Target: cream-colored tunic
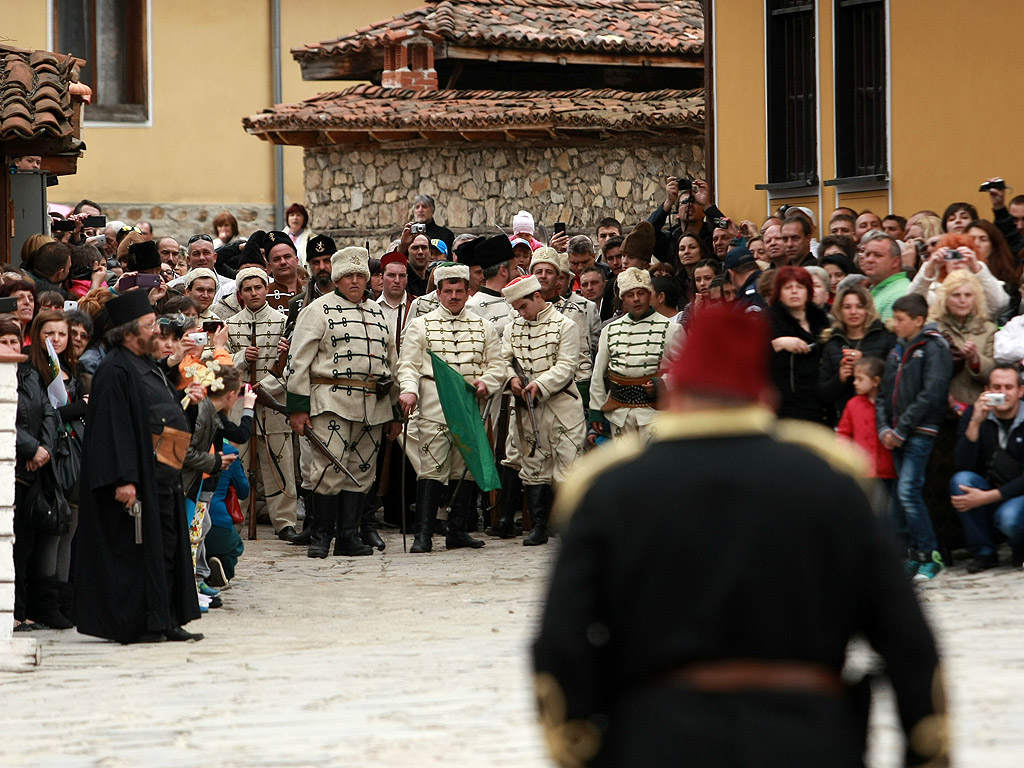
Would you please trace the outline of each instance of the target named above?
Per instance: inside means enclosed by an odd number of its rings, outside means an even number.
[[[483,318],[492,324],[500,339],[506,327],[511,320],[518,316],[503,296],[488,293],[486,289],[482,289],[467,299],[466,308]]]
[[[335,291],[313,301],[298,314],[290,349],[287,382],[289,410],[309,412],[312,426],[317,435],[356,478],[358,484],[338,470],[318,450],[309,452],[310,474],[307,483],[316,493],[330,495],[343,491],[367,491],[376,473],[376,456],[381,444],[382,425],[392,419],[397,393],[393,388],[389,395],[378,398],[375,392],[344,383],[331,384],[313,379],[369,381],[391,377],[397,363],[395,340],[383,311],[375,302],[353,303]]]
[[[634,320],[627,314],[609,323],[601,332],[590,392],[590,409],[602,410],[607,402],[609,392],[606,374],[611,372],[623,377],[636,378],[657,376],[666,352],[671,349],[676,334],[682,327],[656,311],[638,320]],[[657,412],[653,406],[631,408],[618,408],[605,412],[605,418],[620,431],[627,426],[646,427],[653,421]]]
[[[577,326],[579,338],[579,349],[577,367],[574,379],[578,382],[585,382],[591,380],[593,365],[593,356],[591,348],[591,328],[585,305],[580,304],[570,298],[563,297],[554,302],[555,308]]]
[[[258,514],[263,503],[276,532],[296,524],[294,469],[290,426],[285,416],[258,404],[254,410],[254,424],[259,482],[253,492],[256,496]],[[242,374],[244,380],[251,381],[255,372],[255,381],[276,399],[281,400],[284,393],[283,383],[268,371],[278,357],[277,346],[284,330],[286,317],[268,305],[254,312],[244,307],[226,320],[228,331],[228,348],[232,355],[235,366]],[[254,332],[258,358],[252,365],[245,361],[245,349],[252,345]],[[249,450],[254,442],[250,441],[239,447],[240,461],[249,466]],[[239,397],[231,416],[236,423],[241,416],[242,401]]]
[[[586,431],[585,418],[574,379],[579,357],[579,331],[574,323],[548,303],[533,322],[517,316],[508,325],[502,340],[502,357],[506,364],[506,377],[513,377],[512,358],[518,360],[528,380],[538,384],[541,394],[535,409],[540,439],[539,444],[534,433],[526,404],[519,398],[515,398],[514,423],[509,430],[509,453],[515,455],[519,465],[519,474],[525,485],[543,485],[562,480],[573,463],[582,455]]]
[[[461,457],[455,449],[441,406],[433,378],[433,367],[428,351],[432,351],[462,375],[468,383],[479,380],[484,383],[488,397],[502,390],[506,379],[504,364],[500,356],[500,344],[496,333],[489,323],[466,309],[454,317],[443,305],[434,310],[411,320],[407,326],[398,365],[398,381],[400,392],[417,394],[418,401],[409,430],[409,458],[421,479],[447,480],[460,474],[463,468]]]

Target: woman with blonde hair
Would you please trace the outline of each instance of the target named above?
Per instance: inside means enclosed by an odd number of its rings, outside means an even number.
[[[835,408],[837,416],[841,415],[846,404],[854,395],[854,365],[864,357],[875,357],[884,360],[896,342],[895,336],[885,327],[878,314],[869,290],[863,283],[854,283],[838,290],[833,306],[834,323],[821,334],[822,350],[817,391],[819,398]]]
[[[990,319],[985,292],[976,276],[965,269],[958,269],[951,272],[936,290],[936,303],[930,307],[929,319],[935,322],[950,344],[954,365],[954,374],[950,384],[949,393],[951,399],[966,406],[974,403],[984,389],[990,372],[995,365],[994,350],[995,325]]]
[[[953,272],[966,271],[973,275],[982,286],[988,321],[997,317],[1009,306],[1010,299],[1002,284],[992,273],[988,266],[978,257],[974,238],[964,233],[947,233],[939,237],[931,254],[914,277],[908,291],[924,295],[928,300],[930,312],[939,314],[944,310],[937,298],[937,289]]]

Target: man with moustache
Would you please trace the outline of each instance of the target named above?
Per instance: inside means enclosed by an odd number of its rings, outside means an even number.
[[[284,337],[290,341],[298,318],[303,308],[332,291],[334,286],[331,276],[333,255],[338,251],[334,239],[324,235],[316,235],[307,241],[305,250],[307,271],[309,276],[305,289],[289,301]],[[293,452],[298,449],[299,483],[298,492],[302,498],[305,515],[301,532],[292,540],[292,544],[305,546],[310,543],[315,525],[315,514],[313,501],[312,460],[312,450],[306,441],[299,439],[296,434],[292,440]],[[283,371],[284,367],[278,364],[277,369]]]
[[[417,534],[410,553],[426,553],[432,551],[432,535],[445,483],[459,492],[452,500],[447,526],[446,548],[480,548],[485,543],[469,536],[467,531],[474,481],[468,472],[459,486],[459,478],[463,476],[464,462],[456,447],[442,410],[433,375],[433,367],[428,351],[434,352],[465,379],[482,402],[502,389],[505,382],[505,367],[500,357],[500,344],[497,334],[490,324],[464,307],[468,297],[469,269],[464,265],[447,262],[436,267],[434,274],[440,305],[434,310],[410,322],[405,332],[398,368],[399,399],[404,415],[412,417],[418,436]]]
[[[239,299],[244,308],[227,321],[229,350],[232,354],[235,366],[246,380],[254,380],[274,398],[279,400],[284,394],[284,388],[279,377],[270,372],[279,356],[288,349],[289,341],[283,336],[286,317],[269,305],[267,298],[269,279],[265,271],[257,267],[249,267],[239,271],[236,277]],[[283,415],[263,405],[256,405],[254,417],[259,476],[262,484],[262,495],[258,487],[251,490],[265,502],[266,510],[277,536],[283,541],[290,542],[296,538],[296,510],[293,451],[289,424]],[[240,446],[240,460],[248,466],[248,455],[251,445]]]
[[[364,297],[370,275],[367,249],[351,246],[335,253],[331,261],[335,289],[316,300],[301,314],[296,325],[289,363],[287,402],[291,429],[300,436],[310,427],[349,472],[341,472],[319,452],[312,453],[312,509],[315,521],[307,555],[313,558],[327,558],[334,538],[334,555],[363,556],[371,554],[374,547],[382,551],[386,545],[378,534],[372,508],[367,515],[365,495],[373,483],[384,424],[392,420],[395,395],[390,385],[397,358],[394,336],[390,333],[383,313],[378,305]],[[397,423],[388,428],[392,440],[398,432]]]
[[[643,269],[629,268],[619,275],[618,288],[624,315],[603,327],[594,364],[590,395],[590,422],[596,430],[603,416],[611,423],[614,437],[619,437],[628,432],[638,432],[645,441],[650,439],[652,423],[656,414],[655,408],[662,386],[659,374],[663,359],[671,350],[674,339],[681,326],[655,311],[651,306],[653,291],[650,273]]]
[[[305,289],[288,301],[288,308],[285,335],[290,338],[299,312],[310,303],[334,289],[331,279],[331,257],[338,250],[333,238],[323,235],[317,235],[306,242],[306,265],[309,276]]]
[[[292,299],[301,293],[303,286],[298,274],[298,257],[294,243],[288,234],[278,231],[267,232],[265,244],[266,249],[266,260],[273,282],[267,293],[267,301],[273,309],[283,312],[287,310]]]

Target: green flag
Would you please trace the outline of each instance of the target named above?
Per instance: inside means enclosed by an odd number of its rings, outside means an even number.
[[[501,487],[492,450],[488,441],[476,397],[476,390],[456,371],[435,354],[428,350],[432,361],[434,379],[442,409],[454,442],[479,487],[486,492]]]

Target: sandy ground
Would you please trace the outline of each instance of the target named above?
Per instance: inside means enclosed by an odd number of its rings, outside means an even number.
[[[34,673],[0,675],[0,766],[88,766],[98,768],[220,766],[511,766],[526,768],[549,766],[534,716],[527,650],[540,610],[544,582],[555,547],[523,548],[520,541],[489,540],[484,550],[446,552],[437,537],[432,556],[402,555],[400,535],[386,531],[387,553],[363,558],[307,559],[305,550],[280,543],[262,528],[260,541],[249,543],[232,588],[223,594],[225,606],[188,627],[207,635],[201,643],[120,646],[68,632],[34,632],[44,645],[42,666]],[[920,592],[944,649],[953,710],[956,765],[1017,766],[1024,754],[1024,628],[1024,574],[1002,569],[970,577],[957,568]],[[896,766],[894,713],[883,695],[877,713],[872,766]]]

